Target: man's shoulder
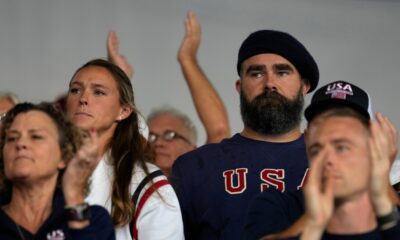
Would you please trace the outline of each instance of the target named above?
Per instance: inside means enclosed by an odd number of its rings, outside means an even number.
[[[218,151],[225,146],[228,146],[232,144],[232,142],[234,142],[235,137],[231,137],[233,138],[229,138],[225,139],[218,143],[211,143],[205,144],[201,146],[178,157],[178,159],[185,158],[189,158],[191,157],[204,155],[211,154]]]

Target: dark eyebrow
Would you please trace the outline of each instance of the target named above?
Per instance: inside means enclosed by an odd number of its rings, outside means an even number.
[[[246,70],[246,74],[247,74],[252,71],[264,71],[266,69],[265,65],[255,64],[253,64],[249,66]]]
[[[294,69],[288,64],[283,63],[281,64],[277,64],[273,65],[273,68],[276,70],[285,70],[294,71]]]

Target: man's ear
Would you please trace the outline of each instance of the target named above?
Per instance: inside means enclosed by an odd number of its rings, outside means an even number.
[[[120,113],[118,117],[117,121],[121,121],[129,117],[132,112],[133,112],[133,108],[130,106],[126,104],[122,106],[121,109]]]
[[[241,79],[237,79],[239,80],[236,80],[235,85],[236,89],[239,94],[241,93]]]
[[[308,79],[304,79],[300,80],[303,82],[303,87],[302,91],[304,97],[308,92],[311,87],[310,83]]]

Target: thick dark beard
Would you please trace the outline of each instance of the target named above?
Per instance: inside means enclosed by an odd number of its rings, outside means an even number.
[[[300,125],[302,111],[304,103],[304,97],[302,94],[302,86],[294,100],[291,100],[274,91],[267,90],[256,97],[253,101],[249,102],[246,97],[242,89],[240,96],[240,106],[242,119],[245,126],[260,134],[267,135],[277,135],[287,133]]]

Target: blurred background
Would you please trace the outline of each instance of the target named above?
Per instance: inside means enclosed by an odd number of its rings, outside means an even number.
[[[400,127],[400,112],[396,107],[400,99],[400,0],[341,0],[331,1],[309,0],[114,0],[88,0],[72,1],[50,0],[3,0],[0,4],[0,91],[13,91],[24,100],[36,102],[54,99],[67,90],[68,83],[74,71],[80,66],[93,58],[106,57],[106,39],[108,30],[114,30],[119,34],[121,52],[129,59],[135,70],[133,80],[136,102],[144,117],[153,109],[165,104],[171,105],[190,115],[199,130],[199,143],[205,142],[205,134],[196,113],[176,58],[176,54],[184,34],[184,21],[187,10],[194,10],[202,26],[203,39],[198,55],[200,64],[225,103],[229,114],[232,133],[243,130],[239,110],[239,98],[234,86],[237,76],[235,67],[238,49],[245,37],[255,30],[267,28],[290,32],[306,46],[319,64],[320,74],[320,86],[334,80],[346,80],[362,87],[370,93],[373,104],[373,111],[379,111],[388,116]],[[311,99],[307,96],[306,105]]]

